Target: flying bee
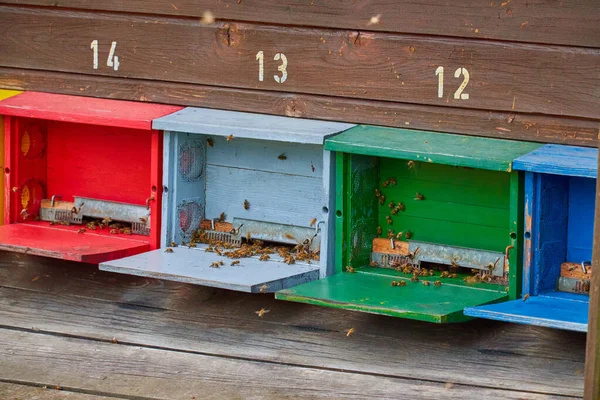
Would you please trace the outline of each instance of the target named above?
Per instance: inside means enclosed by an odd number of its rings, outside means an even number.
[[[210,268],[220,268],[220,266],[219,262],[213,262],[210,264]]]
[[[417,192],[415,196],[415,199],[413,200],[423,200],[425,199],[423,195],[421,193]]]
[[[86,229],[82,228],[81,227],[78,231],[79,234],[82,234],[86,232]]]
[[[267,313],[271,311],[263,308],[262,307],[259,311],[255,311],[255,313],[259,316],[257,317],[261,318]]]
[[[434,286],[442,286],[442,282],[439,280],[438,280],[434,282]]]
[[[228,143],[232,140],[233,140],[234,137],[233,134],[231,134],[226,138],[228,139],[226,139]]]
[[[409,231],[406,231],[405,236],[406,239],[410,239],[412,237],[412,233],[409,229]]]
[[[529,294],[525,294],[523,297],[523,302],[527,301],[529,298],[530,297]]]
[[[377,229],[376,234],[377,232],[377,236],[381,236],[382,232],[382,230],[381,226],[378,226]]]
[[[405,280],[401,280],[397,282],[397,286],[406,286],[406,282]]]
[[[382,187],[387,188],[385,187],[389,186],[390,183],[389,180],[384,181],[382,183]]]
[[[245,210],[249,210],[250,206],[250,202],[249,204],[248,200],[244,200],[243,205],[243,206]]]
[[[385,202],[385,195],[381,195],[379,198],[379,202],[382,206]]]
[[[346,336],[348,337],[352,336],[355,332],[355,328],[351,328],[346,331]]]
[[[262,261],[266,261],[270,259],[270,256],[268,254],[264,254],[260,256],[259,260]]]
[[[424,281],[421,283],[425,286],[429,286],[432,284],[428,281]]]
[[[279,155],[278,158],[278,159],[284,161],[282,160],[287,160],[287,155],[286,157],[285,153],[283,153]]]
[[[346,268],[345,268],[348,273],[354,273],[356,272],[354,268],[350,266],[346,266]]]
[[[214,147],[214,140],[211,138],[207,138],[207,143],[210,147]]]
[[[170,248],[166,248],[165,251],[165,253],[172,253],[174,252],[172,248],[168,247]]]
[[[371,267],[377,267],[380,265],[375,261],[372,262],[368,265]]]
[[[223,212],[222,212],[219,217],[219,222],[225,222],[226,216],[227,215]]]
[[[386,220],[389,225],[392,225],[393,224],[393,220],[392,220],[391,216],[387,215],[389,216],[386,216]]]
[[[375,194],[377,198],[381,197],[381,192],[377,187],[375,190]]]
[[[415,166],[415,162],[412,160],[411,160],[407,162],[407,166],[409,170],[414,168]]]
[[[266,293],[266,292],[268,288],[269,287],[265,284],[261,286],[260,289],[260,293]]]
[[[313,218],[310,222],[309,226],[311,226],[311,227],[315,225],[317,221],[317,218]]]
[[[230,265],[232,266],[239,265],[240,263],[240,261],[238,260],[233,261]]]
[[[395,178],[393,177],[391,177],[387,180],[389,180],[390,185],[397,185],[397,182]]]

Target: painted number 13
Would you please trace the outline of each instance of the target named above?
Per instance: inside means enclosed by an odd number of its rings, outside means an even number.
[[[462,75],[464,80],[454,94],[454,99],[461,100],[469,100],[469,94],[464,92],[465,89],[469,82],[470,77],[469,73],[466,68],[459,68],[454,72],[454,77],[458,78]],[[436,69],[435,74],[438,78],[438,98],[443,98],[444,88],[444,66],[440,66]]]
[[[278,53],[274,56],[273,60],[282,62],[278,67],[278,70],[281,74],[281,76],[275,74],[273,77],[276,82],[281,84],[285,82],[288,76],[287,71],[287,67],[288,63],[287,58],[284,53]],[[256,59],[259,65],[259,81],[262,82],[264,81],[264,51],[258,51],[256,55]]]

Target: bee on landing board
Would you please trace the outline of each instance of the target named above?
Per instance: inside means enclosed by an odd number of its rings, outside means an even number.
[[[239,265],[240,263],[240,261],[238,260],[234,261],[231,263],[231,266]]]
[[[207,138],[207,142],[208,146],[213,147],[214,147],[214,142],[212,138]]]
[[[425,199],[423,195],[421,193],[417,192],[415,196],[415,199],[413,200],[423,200]]]
[[[285,153],[283,153],[279,155],[278,158],[278,159],[283,161],[286,160],[287,160],[287,155],[286,157]]]
[[[231,134],[226,138],[228,139],[226,139],[228,143],[232,140],[233,140],[234,137],[233,134]]]
[[[352,336],[355,332],[355,328],[351,328],[345,331],[346,332],[346,336],[348,337]]]
[[[347,272],[351,273],[355,273],[356,272],[354,268],[350,266],[346,266],[346,268],[345,268]]]
[[[82,234],[86,232],[86,229],[82,228],[81,227],[78,231],[79,234]]]
[[[243,205],[243,206],[245,210],[249,210],[250,206],[250,204],[248,200],[244,200]]]
[[[530,297],[529,294],[525,294],[523,297],[523,302],[527,301],[529,298]]]
[[[174,252],[172,248],[166,248],[165,251],[165,253],[172,253]]]

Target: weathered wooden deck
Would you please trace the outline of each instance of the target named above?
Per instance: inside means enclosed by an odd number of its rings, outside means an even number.
[[[274,300],[272,295],[252,295],[97,271],[96,266],[0,252],[0,399],[281,399],[345,398],[362,399],[565,399],[582,397],[585,343],[585,334],[479,320],[457,325],[436,325],[361,313],[342,311]],[[261,308],[271,310],[261,319],[254,313]],[[355,334],[347,338],[345,331],[355,327]]]

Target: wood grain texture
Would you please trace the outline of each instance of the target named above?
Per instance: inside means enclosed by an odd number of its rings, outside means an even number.
[[[561,269],[560,276],[563,277],[575,279],[590,279],[593,267],[589,266],[587,267],[587,271],[585,274],[583,271],[580,263],[565,262],[561,264]]]
[[[582,119],[544,116],[524,113],[483,111],[450,107],[427,106],[410,104],[360,100],[345,98],[214,87],[188,84],[92,76],[54,72],[7,68],[0,67],[0,86],[17,89],[45,91],[77,95],[155,102],[273,114],[298,117],[371,124],[481,136],[595,147],[600,126],[597,121]]]
[[[37,386],[22,384],[6,383],[0,382],[0,395],[3,399],[10,400],[88,400],[106,400],[123,399],[125,398],[110,396],[110,397],[94,394],[81,393],[64,390],[64,388],[56,389],[52,386],[42,387],[45,385]]]
[[[523,326],[476,321],[465,324],[438,326],[359,313],[353,313],[278,301],[260,295],[250,296],[227,292],[208,300],[193,296],[190,286],[181,312],[149,307],[135,307],[131,302],[110,302],[82,297],[83,291],[68,291],[54,276],[42,276],[34,282],[29,279],[22,279],[23,284],[28,283],[34,290],[0,289],[0,312],[2,325],[107,341],[115,337],[121,343],[211,355],[235,355],[242,358],[289,364],[407,378],[459,383],[577,396],[581,395],[583,363],[584,335]],[[147,292],[151,288],[157,302],[173,297],[155,292],[160,286],[146,285],[142,287],[131,286],[128,291]],[[100,284],[96,279],[116,275],[100,272],[88,283],[78,280],[80,289]],[[261,320],[257,319],[254,311],[262,307],[272,310]],[[343,331],[355,326],[357,333],[349,340]],[[51,288],[52,293],[44,294],[39,291],[43,287]],[[13,269],[20,277],[25,278],[22,269]],[[528,363],[516,362],[526,358]],[[41,271],[29,270],[33,275]],[[74,280],[70,275],[71,288]],[[100,297],[103,291],[97,290]]]
[[[493,42],[351,31],[309,29],[239,23],[221,23],[202,25],[197,21],[151,17],[66,11],[32,8],[2,7],[0,11],[2,66],[98,75],[194,83],[218,86],[326,95],[433,105],[596,118],[600,100],[597,94],[600,87],[599,71],[600,49],[509,43],[499,44]],[[98,39],[100,56],[106,58],[112,41],[119,42],[116,53],[121,61],[118,71],[105,66],[93,70],[90,43]],[[453,77],[456,68],[467,68],[471,80],[465,90],[470,100],[455,100],[454,93],[462,81]],[[286,81],[282,85],[272,78],[281,62],[272,60],[276,53],[284,53],[288,60]],[[434,73],[440,65],[446,68],[445,93],[438,99],[438,79]],[[264,50],[266,79],[259,83],[256,53]],[[178,46],[173,46],[172,38],[177,38]]]
[[[467,0],[459,4],[434,0],[418,1],[403,1],[400,8],[396,0],[373,0],[351,3],[340,0],[324,0],[308,2],[300,0],[277,1],[269,0],[228,0],[216,2],[208,0],[181,0],[171,3],[153,0],[130,0],[125,2],[117,0],[97,2],[86,0],[3,0],[2,3],[20,5],[24,4],[96,10],[197,17],[202,17],[206,10],[212,11],[217,19],[292,25],[316,26],[320,27],[451,36],[600,47],[600,35],[596,4],[593,0],[555,2],[546,0],[528,1],[517,0],[510,2],[495,1],[483,3],[477,0]]]
[[[208,356],[127,345],[117,345],[75,338],[57,337],[47,335],[5,330],[0,338],[0,347],[7,356],[3,359],[4,368],[1,375],[6,379],[19,379],[31,382],[55,382],[67,388],[85,388],[97,391],[108,389],[117,396],[159,399],[189,399],[195,397],[204,399],[245,398],[279,399],[289,397],[300,399],[332,398],[339,399],[362,399],[366,398],[396,399],[398,388],[412,399],[429,399],[433,398],[464,399],[475,395],[479,398],[516,400],[525,396],[530,400],[557,399],[561,396],[494,389],[464,387],[457,385],[448,390],[443,384],[386,377],[342,372]]]
[[[542,173],[593,178],[597,178],[597,167],[598,150],[594,148],[586,148],[549,144],[538,148],[516,159],[513,164],[514,169]]]
[[[584,400],[594,400],[600,398],[600,273],[593,273],[590,288],[590,298],[586,357],[585,376],[585,385]],[[600,180],[597,181],[596,198],[594,240],[594,244],[592,256],[592,261],[595,269],[600,271]],[[600,156],[598,161],[600,165]]]

